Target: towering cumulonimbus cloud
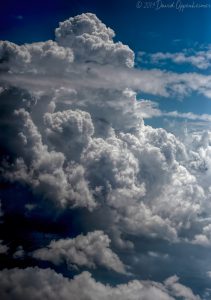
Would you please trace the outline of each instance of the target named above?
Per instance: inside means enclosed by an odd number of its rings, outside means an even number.
[[[88,72],[92,76],[92,66],[99,67],[101,71],[109,65],[130,69],[133,65],[134,54],[128,47],[113,41],[114,32],[106,27],[94,14],[83,14],[60,23],[56,31],[56,40],[19,46],[8,42],[1,42],[1,61],[7,73],[19,76],[31,73],[49,78],[55,73],[69,81],[71,88],[63,87],[47,90],[40,86],[40,90],[29,89],[25,100],[23,91],[16,88],[17,99],[2,102],[7,114],[12,120],[4,120],[2,126],[6,124],[14,134],[12,144],[6,145],[5,154],[11,153],[12,164],[4,157],[2,166],[3,176],[8,180],[27,184],[35,194],[51,201],[61,207],[85,207],[91,211],[95,208],[102,209],[107,206],[106,213],[112,213],[113,219],[111,226],[123,228],[127,233],[156,236],[175,241],[179,238],[186,239],[185,232],[190,228],[188,239],[193,240],[195,235],[203,234],[202,222],[198,222],[198,216],[204,214],[203,210],[209,197],[209,193],[198,180],[198,175],[190,166],[201,160],[192,152],[189,156],[189,149],[174,136],[163,129],[154,129],[144,124],[139,112],[139,106],[134,92],[126,86],[122,90],[97,86],[81,85],[72,80],[73,75],[83,79],[84,73]],[[1,94],[2,99],[13,98],[14,90],[5,82]],[[194,156],[193,163],[188,158]],[[196,232],[190,230],[195,227]],[[14,144],[17,150],[13,151]]]
[[[125,79],[120,85],[110,84],[108,77],[112,70],[112,76],[119,77],[119,69],[125,74],[133,74],[134,54],[129,47],[113,40],[114,32],[108,28],[93,14],[87,13],[62,22],[56,30],[56,40],[18,46],[9,42],[0,42],[0,54],[2,82],[0,93],[0,136],[2,141],[1,176],[5,182],[27,188],[33,195],[31,204],[25,203],[23,214],[30,215],[37,207],[45,213],[46,208],[54,208],[50,213],[63,213],[69,210],[76,212],[92,229],[88,233],[72,238],[52,239],[47,246],[42,244],[31,252],[34,258],[52,262],[57,265],[65,263],[82,268],[96,268],[100,266],[124,275],[129,275],[121,259],[109,246],[115,244],[121,249],[134,249],[134,245],[126,238],[144,236],[151,239],[155,238],[175,243],[183,242],[209,246],[211,242],[210,227],[210,209],[211,188],[209,180],[204,180],[210,176],[211,134],[189,137],[181,141],[172,134],[161,128],[156,129],[145,125],[140,112],[141,107],[136,98],[136,93]],[[97,282],[87,273],[83,273],[72,280],[67,279],[50,270],[28,268],[24,270],[1,271],[0,275],[3,280],[0,284],[3,291],[3,299],[37,299],[45,297],[45,290],[49,299],[68,299],[70,293],[73,299],[85,299],[85,294],[81,294],[80,284],[85,287],[83,293],[87,292],[91,299],[153,299],[170,300],[174,299],[195,300],[200,298],[194,295],[190,289],[178,283],[178,277],[171,277],[162,284],[149,281],[132,281],[125,285],[111,287]],[[147,91],[152,82],[144,82]],[[24,282],[29,285],[32,290],[25,290]],[[50,285],[48,290],[44,288],[43,281]],[[3,199],[5,211],[7,206],[7,199]],[[6,293],[10,281],[11,292]],[[14,287],[20,284],[20,291]]]

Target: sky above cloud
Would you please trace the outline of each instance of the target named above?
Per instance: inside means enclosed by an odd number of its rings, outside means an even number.
[[[73,3],[71,14],[56,21],[54,37],[45,29],[28,38],[27,27],[18,41],[23,23],[31,16],[37,16],[36,4],[32,13],[28,6],[5,16],[0,44],[0,134],[1,141],[0,250],[1,267],[0,272],[0,294],[4,300],[29,299],[88,299],[181,300],[208,300],[211,294],[210,264],[211,232],[211,133],[210,129],[211,109],[210,40],[201,40],[193,36],[188,49],[187,39],[174,28],[171,47],[167,47],[168,33],[162,47],[155,42],[161,32],[159,27],[151,31],[146,31],[146,19],[138,19],[141,30],[135,45],[129,36],[132,24],[128,24],[127,30],[118,19],[121,14],[123,20],[128,3],[124,2],[116,22],[106,12],[102,14],[103,7],[93,1],[90,7],[79,1],[81,5]],[[49,13],[53,24],[58,17],[64,15],[55,2]],[[134,3],[131,14],[144,14]],[[152,16],[157,13],[154,23],[167,12],[151,12]],[[185,17],[175,12],[173,19]],[[56,10],[59,16],[52,21]],[[33,20],[28,23],[31,30]],[[44,21],[41,14],[40,25]],[[14,28],[18,21],[20,27]],[[46,10],[49,4],[43,4]],[[178,46],[182,38],[183,44]]]

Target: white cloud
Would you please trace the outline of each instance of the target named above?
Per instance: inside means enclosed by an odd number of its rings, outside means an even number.
[[[178,282],[178,278],[176,275],[171,277],[166,280],[165,281],[165,286],[172,292],[175,297],[182,297],[187,300],[191,300],[200,299],[199,297],[194,295],[191,289],[183,285]]]
[[[90,114],[86,112],[78,110],[73,111],[71,110],[64,111],[60,111],[53,113],[46,113],[44,116],[44,121],[47,128],[46,130],[47,136],[52,145],[56,144],[56,147],[66,155],[66,157],[73,157],[75,158],[80,155],[82,151],[86,146],[90,140],[92,135],[94,134],[94,128]]]
[[[166,63],[170,61],[177,64],[189,64],[200,69],[208,69],[211,65],[211,50],[209,45],[208,49],[203,50],[195,51],[192,49],[185,49],[180,52],[173,53],[167,52],[166,53],[160,52],[149,54],[148,54],[144,52],[140,52],[138,56],[140,61],[141,62],[147,60],[154,64],[159,63]]]
[[[1,65],[1,69],[10,71],[10,73],[29,74],[44,74],[48,73],[55,74],[60,74],[61,72],[68,71],[70,66],[73,61],[73,55],[72,50],[68,48],[60,47],[56,42],[52,41],[43,42],[28,44],[23,45],[19,46],[13,43],[6,41],[0,41],[0,57],[2,61]]]
[[[71,226],[67,219],[72,213],[78,222],[84,222],[83,227],[92,232],[72,238],[52,240],[47,246],[40,245],[40,240],[36,238],[36,251],[30,254],[37,258],[57,265],[64,264],[71,268],[106,268],[119,273],[112,276],[132,275],[126,271],[141,273],[127,263],[132,255],[146,258],[138,244],[142,239],[150,241],[150,246],[146,243],[147,260],[165,264],[167,260],[169,248],[185,247],[184,243],[174,246],[174,242],[188,242],[193,253],[197,247],[192,244],[209,247],[211,243],[211,204],[211,132],[192,132],[179,138],[163,129],[144,125],[143,117],[162,116],[207,122],[211,120],[209,114],[199,115],[191,113],[163,112],[152,101],[137,101],[136,91],[149,93],[154,95],[183,97],[195,91],[211,98],[211,77],[196,73],[175,73],[156,69],[148,70],[132,68],[134,54],[128,47],[113,41],[114,33],[92,14],[84,14],[61,23],[56,32],[56,40],[19,46],[8,42],[1,42],[0,47],[2,88],[0,88],[0,124],[3,149],[0,171],[5,180],[31,190],[35,197],[25,197],[20,201],[20,207],[24,207],[24,218],[36,217],[40,213],[57,222],[59,227],[64,212],[64,222]],[[164,283],[136,280],[112,287],[95,281],[87,271],[70,280],[48,269],[29,268],[25,270],[16,269],[0,271],[0,289],[5,300],[16,299],[76,299],[147,300],[157,299],[164,300],[176,299],[191,300],[199,299],[189,288],[179,283],[176,276],[168,278]],[[13,258],[29,257],[27,252],[20,247],[15,250]],[[158,241],[166,246],[166,254],[162,254],[156,246]],[[7,253],[8,247],[1,242],[0,251]],[[110,246],[119,247],[118,257]],[[148,251],[154,237],[155,249]],[[7,200],[5,195],[4,206],[7,215]],[[66,212],[69,208],[75,212]],[[15,205],[19,206],[18,200]]]
[[[86,13],[77,16],[60,23],[58,28],[55,30],[56,40],[59,45],[73,49],[75,56],[75,60],[78,62],[83,62],[90,61],[95,62],[101,64],[112,64],[118,66],[125,66],[129,67],[133,66],[134,57],[134,53],[128,46],[124,45],[120,42],[114,43],[113,38],[115,35],[113,30],[105,26],[95,15],[90,13]]]
[[[39,259],[53,262],[56,266],[65,262],[69,267],[74,266],[82,267],[95,268],[98,266],[102,266],[108,269],[121,273],[125,274],[126,272],[125,268],[123,264],[118,257],[110,248],[110,240],[108,236],[101,231],[93,231],[95,232],[90,232],[86,235],[80,235],[75,238],[71,239],[63,239],[51,241],[49,245],[45,248],[38,249],[32,253],[33,257]]]
[[[31,186],[35,193],[41,194],[45,198],[53,200],[62,207],[68,206],[69,205],[73,207],[86,207],[91,210],[96,206],[96,205],[91,192],[88,187],[88,183],[84,177],[84,170],[82,166],[70,162],[68,165],[64,166],[65,158],[64,154],[60,152],[48,151],[48,147],[42,143],[42,137],[32,120],[30,114],[23,109],[14,112],[16,116],[22,123],[18,136],[22,154],[22,158],[17,158],[15,164],[11,166],[7,166],[8,171],[4,173],[6,178],[12,181],[18,181],[27,183]]]
[[[156,117],[164,117],[177,118],[189,120],[196,120],[200,121],[209,122],[211,121],[211,115],[207,114],[195,114],[191,112],[183,113],[176,111],[170,111],[168,112],[160,110],[159,107],[158,103],[150,100],[142,99],[141,99],[137,106],[138,106],[140,113],[140,114],[144,119]]]
[[[190,141],[181,142],[173,135],[162,129],[155,129],[145,125],[141,116],[141,110],[146,103],[138,103],[133,88],[146,92],[167,96],[174,94],[184,95],[193,91],[208,95],[210,93],[211,77],[195,73],[178,74],[159,70],[138,70],[132,68],[133,53],[129,48],[113,41],[113,31],[106,27],[94,14],[83,14],[63,22],[56,31],[56,42],[49,41],[42,43],[19,46],[4,41],[1,45],[1,56],[3,60],[3,67],[11,69],[5,78],[11,79],[10,84],[16,83],[18,88],[7,87],[0,95],[2,100],[0,104],[4,113],[1,119],[2,133],[7,154],[4,158],[1,169],[6,179],[28,185],[34,193],[48,203],[54,203],[58,209],[75,208],[86,208],[92,211],[97,207],[96,213],[108,220],[106,232],[120,231],[119,235],[113,235],[118,243],[124,245],[119,238],[122,232],[166,239],[172,241],[186,240],[191,242],[200,234],[210,239],[205,228],[211,223],[208,219],[201,221],[211,210],[209,206],[210,196],[208,181],[207,186],[198,165],[204,160],[210,161],[210,147],[193,148]],[[149,106],[142,111],[146,114],[162,114],[157,107]],[[170,112],[169,116],[177,116],[194,119],[195,115]],[[202,115],[200,120],[208,120],[208,115]],[[33,85],[39,85],[36,94]],[[28,93],[24,93],[21,88],[29,89]],[[8,140],[8,130],[11,138]]]
[[[41,73],[30,73],[26,75],[21,69],[16,72],[1,74],[1,80],[5,85],[12,84],[22,88],[26,87],[33,90],[49,91],[61,87],[76,89],[80,87],[98,89],[112,89],[116,91],[122,91],[127,88],[139,92],[165,97],[178,97],[182,99],[194,92],[211,99],[211,90],[210,86],[211,82],[211,76],[194,72],[178,73],[170,71],[157,69],[152,69],[148,70],[144,69],[127,68],[123,66],[119,67],[115,67],[112,65],[99,65],[95,62],[88,62],[81,67],[79,63],[75,63],[70,66],[72,67],[70,72],[64,72],[60,75],[58,70],[58,74],[50,73],[47,77]],[[89,100],[87,97],[85,103]]]
[[[151,281],[141,281],[137,280],[131,281],[126,284],[122,284],[112,287],[109,285],[104,285],[94,280],[89,272],[84,272],[70,280],[50,269],[41,269],[37,268],[17,269],[6,270],[0,271],[0,287],[2,299],[7,300],[26,299],[31,300],[47,298],[52,300],[57,299],[66,300],[71,298],[71,300],[80,300],[85,299],[96,300],[100,299],[105,300],[150,300],[154,299],[161,300],[174,300],[178,299],[185,300],[200,300],[200,297],[196,295],[187,287],[179,283],[176,276],[171,277],[164,282],[164,284]]]

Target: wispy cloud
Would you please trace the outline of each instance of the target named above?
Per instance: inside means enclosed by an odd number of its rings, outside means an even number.
[[[0,76],[1,83],[15,85],[28,89],[49,90],[49,88],[61,87],[76,88],[80,86],[86,87],[87,86],[95,88],[107,88],[117,90],[122,90],[128,88],[130,88],[137,92],[143,92],[148,94],[166,97],[176,97],[183,98],[194,92],[201,94],[207,98],[211,98],[211,75],[205,75],[194,72],[180,73],[172,72],[164,70],[154,69],[149,70],[143,69],[133,69],[122,67],[117,67],[95,64],[97,63],[89,63],[85,64],[72,64],[71,71],[59,75],[55,74],[46,76],[45,74],[38,74],[40,75],[29,73],[27,74],[2,72]]]
[[[138,55],[138,60],[141,61],[150,63],[155,64],[161,63],[164,64],[170,62],[177,64],[189,64],[199,69],[203,70],[208,69],[211,65],[211,50],[210,46],[206,49],[197,51],[192,49],[184,49],[180,52],[170,53],[172,52],[158,52],[149,54],[145,52],[139,52]]]
[[[163,111],[159,109],[158,103],[150,100],[141,100],[139,104],[140,112],[142,117],[148,119],[146,118],[160,117],[164,117],[177,118],[195,121],[195,120],[198,121],[210,122],[211,120],[211,115],[207,114],[195,114],[191,112],[184,113],[176,111],[168,111],[170,112]]]

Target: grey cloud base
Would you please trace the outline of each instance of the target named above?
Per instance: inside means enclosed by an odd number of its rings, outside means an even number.
[[[70,267],[73,266],[85,266],[89,268],[95,268],[99,265],[120,273],[126,273],[125,268],[123,264],[119,259],[117,255],[109,248],[110,240],[108,236],[101,231],[95,231],[87,234],[86,236],[80,235],[73,239],[62,239],[55,241],[51,241],[48,247],[39,249],[33,252],[33,257],[39,259],[53,262],[55,265],[59,265],[64,262]]]
[[[1,300],[26,300],[49,299],[54,300],[58,299],[65,300],[82,300],[89,299],[96,300],[100,299],[119,300],[151,300],[155,299],[160,300],[172,300],[176,299],[189,300],[201,300],[198,296],[193,294],[191,290],[178,282],[178,278],[175,276],[167,279],[164,284],[148,281],[141,281],[135,280],[128,283],[112,287],[108,285],[104,285],[94,280],[89,272],[84,272],[77,276],[71,280],[66,278],[50,269],[41,269],[37,268],[18,269],[4,270],[0,272],[0,280]]]

